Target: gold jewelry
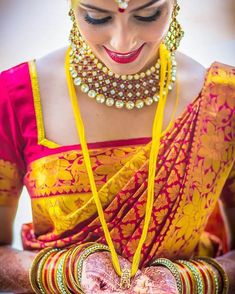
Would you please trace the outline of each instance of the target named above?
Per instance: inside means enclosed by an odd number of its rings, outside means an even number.
[[[64,294],[68,294],[72,293],[68,288],[66,284],[64,282],[63,268],[66,255],[66,249],[60,258],[59,257],[58,265],[56,273],[56,283],[60,292],[60,293]]]
[[[35,257],[29,271],[29,278],[30,284],[35,293],[40,294],[42,293],[40,288],[37,282],[38,276],[38,268],[40,260],[49,252],[54,251],[53,248],[45,248],[41,250]]]
[[[184,260],[177,260],[176,262],[184,265],[188,267],[192,273],[197,286],[196,294],[203,294],[204,292],[204,285],[202,276],[200,272],[195,265],[194,266],[191,262]]]
[[[179,47],[181,39],[182,39],[184,35],[184,31],[183,31],[181,26],[178,21],[177,18],[180,8],[180,7],[177,2],[176,3],[173,10],[172,17],[172,18],[169,29],[166,36],[164,40],[164,42],[168,50],[172,52],[176,50]]]
[[[220,264],[214,259],[209,257],[199,257],[199,260],[205,261],[207,263],[211,265],[217,269],[221,277],[222,281],[222,294],[227,294],[229,289],[229,279],[227,274]]]
[[[124,268],[122,272],[121,278],[120,281],[120,285],[121,289],[126,290],[124,289],[129,289],[131,285],[131,273],[130,269],[126,268]]]
[[[127,9],[129,0],[116,0],[114,1],[118,4],[119,10],[120,12],[124,12],[125,9]]]
[[[154,199],[154,179],[156,171],[156,164],[159,152],[160,142],[165,105],[169,89],[168,87],[171,80],[171,63],[170,54],[164,44],[160,44],[159,53],[162,66],[161,66],[160,89],[160,97],[153,123],[152,135],[152,143],[150,153],[148,179],[148,191],[146,207],[145,218],[142,232],[135,254],[134,253],[131,269],[131,278],[137,273],[139,267],[141,256],[141,251],[147,236],[149,225],[151,219]],[[122,269],[121,269],[117,253],[114,246],[105,218],[104,213],[95,182],[85,136],[85,131],[79,108],[76,92],[69,69],[70,59],[69,52],[70,54],[70,48],[69,48],[66,55],[65,69],[66,73],[67,84],[74,114],[78,134],[81,144],[85,163],[91,186],[91,188],[99,217],[104,233],[105,238],[110,249],[113,265],[116,272],[119,276],[122,276]],[[172,118],[170,124],[173,122],[173,116]],[[165,79],[168,82],[165,84]]]
[[[160,75],[161,69],[160,60],[158,59],[155,65],[144,72],[133,75],[119,75],[114,73],[101,63],[95,56],[80,34],[76,21],[74,11],[71,9],[69,14],[73,22],[73,27],[70,35],[71,49],[72,47],[70,58],[70,73],[73,79],[75,86],[79,86],[82,92],[86,93],[90,98],[95,99],[97,103],[104,104],[110,107],[114,106],[119,109],[124,108],[131,110],[135,108],[141,109],[145,106],[149,106],[159,101],[160,81]],[[171,54],[171,82],[169,83],[168,90],[172,90],[176,79],[176,63],[174,53]],[[165,79],[165,84],[168,82]]]

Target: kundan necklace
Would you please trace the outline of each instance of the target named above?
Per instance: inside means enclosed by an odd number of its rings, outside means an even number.
[[[145,106],[149,106],[159,101],[161,64],[160,59],[156,61],[155,65],[144,72],[132,75],[119,75],[114,73],[105,66],[98,60],[84,40],[75,24],[74,23],[70,37],[71,46],[70,57],[70,65],[69,69],[75,86],[79,86],[82,92],[87,93],[88,97],[94,99],[97,103],[104,104],[109,107],[114,106],[119,109],[124,108],[131,110],[136,108],[141,109]],[[171,53],[170,58],[171,65],[170,74],[166,73],[166,77],[164,82],[165,86],[168,82],[168,90],[171,91],[176,80],[176,63],[174,53]],[[167,80],[167,76],[171,77],[170,83]]]

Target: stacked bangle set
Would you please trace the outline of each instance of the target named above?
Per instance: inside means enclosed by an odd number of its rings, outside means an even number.
[[[56,293],[68,294],[71,293],[84,293],[81,287],[83,261],[92,253],[100,251],[110,251],[108,246],[97,243],[91,242],[85,244],[73,246],[67,249],[47,248],[40,251],[36,256],[32,264],[29,275],[31,286],[35,293],[41,294]],[[151,266],[163,266],[170,270],[176,281],[177,287],[180,294],[213,294],[224,294],[228,293],[229,284],[227,275],[221,266],[214,259],[206,257],[201,257],[196,259],[187,261],[185,260],[176,260],[173,262],[165,258],[158,258],[151,263]]]
[[[170,270],[176,281],[177,286],[179,293],[186,294],[192,293],[199,294],[224,294],[228,293],[229,284],[228,277],[226,273],[220,265],[214,259],[207,257],[201,257],[193,260],[176,260],[173,262],[168,259],[164,258],[159,258],[155,260],[151,263],[151,266],[163,266]]]
[[[91,242],[83,245],[74,246],[67,249],[47,248],[40,251],[36,256],[34,260],[30,269],[29,276],[31,286],[35,293],[41,294],[56,293],[68,294],[71,293],[84,293],[81,288],[82,267],[85,259],[91,254],[95,252],[102,251],[109,251],[108,246],[101,244]]]

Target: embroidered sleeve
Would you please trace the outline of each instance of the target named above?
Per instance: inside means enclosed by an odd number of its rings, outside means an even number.
[[[19,129],[17,123],[15,112],[13,109],[8,89],[8,84],[5,80],[5,76],[4,73],[0,73],[0,206],[12,206],[17,205],[18,201],[23,185],[24,162],[23,157],[21,151],[21,145],[19,133]]]

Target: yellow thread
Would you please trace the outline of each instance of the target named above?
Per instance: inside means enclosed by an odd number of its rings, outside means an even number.
[[[134,255],[131,271],[131,276],[135,275],[138,269],[140,260],[141,250],[147,236],[148,228],[151,217],[154,197],[154,181],[156,169],[156,164],[160,145],[160,141],[163,119],[165,103],[168,92],[168,88],[170,81],[170,77],[168,76],[166,87],[164,87],[164,83],[167,72],[170,73],[171,66],[170,55],[163,43],[160,47],[161,73],[160,90],[160,96],[154,120],[152,134],[152,145],[150,153],[148,183],[148,194],[146,208],[146,212],[143,230],[137,249]],[[65,68],[68,87],[75,118],[77,129],[81,144],[85,163],[91,186],[92,193],[96,204],[99,217],[107,243],[110,249],[114,268],[118,275],[121,276],[122,274],[117,254],[108,229],[106,221],[105,221],[103,209],[99,198],[95,183],[90,160],[89,155],[89,151],[86,143],[84,126],[82,121],[75,88],[69,70],[69,54],[70,48],[69,48],[66,55],[66,59]],[[171,120],[168,127],[172,124]]]

